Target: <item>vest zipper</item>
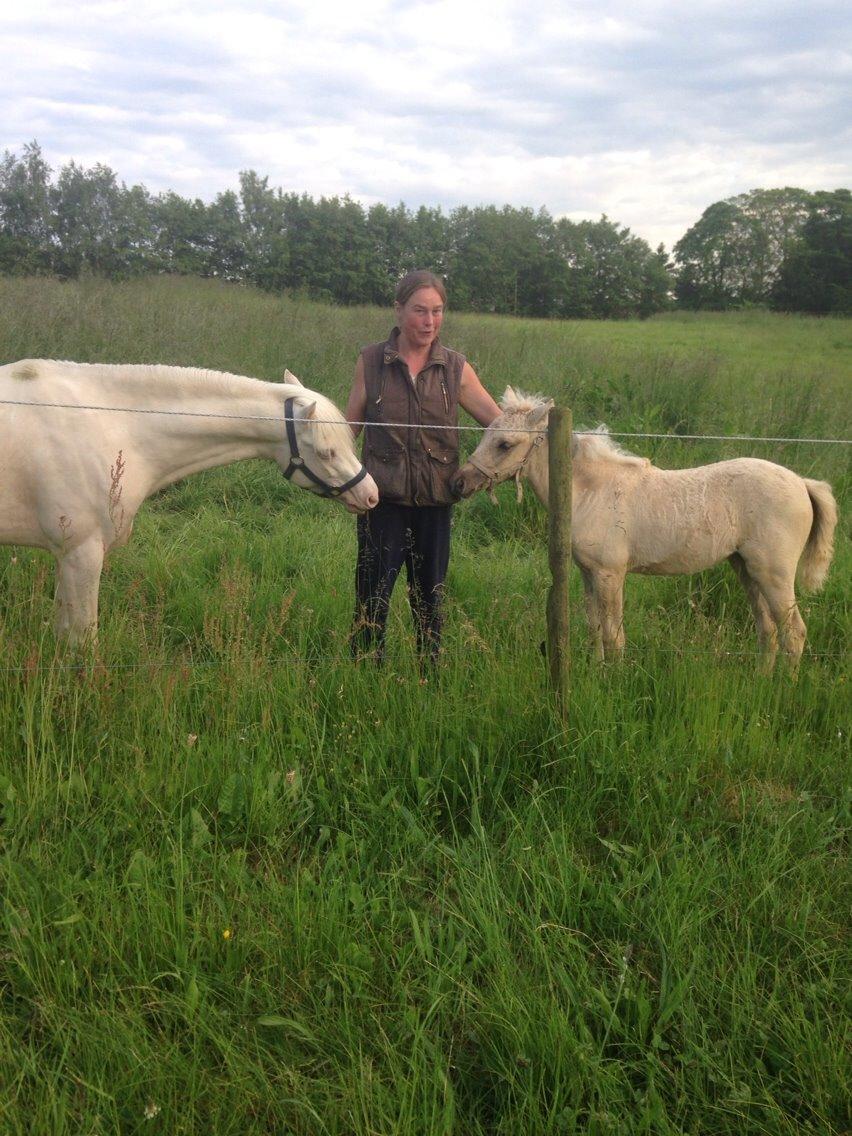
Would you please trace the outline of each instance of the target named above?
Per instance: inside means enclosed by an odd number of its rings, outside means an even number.
[[[449,416],[449,406],[448,395],[445,382],[442,378],[441,383],[441,388],[445,407],[445,411]]]

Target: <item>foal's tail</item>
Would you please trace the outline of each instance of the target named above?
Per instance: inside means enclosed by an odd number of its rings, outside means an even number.
[[[837,505],[830,485],[825,482],[803,478],[811,501],[814,517],[810,533],[798,566],[798,579],[804,590],[818,590],[824,583],[833,555],[833,539],[838,517]]]

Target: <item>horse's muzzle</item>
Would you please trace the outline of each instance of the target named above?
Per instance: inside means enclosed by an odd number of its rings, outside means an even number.
[[[479,489],[483,488],[488,484],[488,480],[481,472],[468,463],[461,467],[450,482],[450,488],[455,497],[462,499],[466,499]]]

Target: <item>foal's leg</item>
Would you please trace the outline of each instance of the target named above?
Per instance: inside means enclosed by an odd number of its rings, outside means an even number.
[[[594,577],[595,598],[598,612],[604,652],[607,658],[618,658],[622,655],[625,643],[623,624],[623,591],[625,574],[611,571],[599,571]]]
[[[771,613],[777,625],[780,644],[794,673],[797,669],[804,648],[806,637],[806,626],[798,609],[792,581],[774,582],[772,586],[763,585],[763,590]]]
[[[585,609],[589,633],[595,657],[598,661],[603,661],[604,655],[601,621],[596,592],[594,573],[580,564],[579,566],[584,588],[584,597]]]
[[[104,550],[102,538],[98,535],[71,550],[61,552],[57,557],[55,604],[55,628],[57,636],[75,644],[85,640],[95,640],[97,629],[99,588],[104,556]]]
[[[745,560],[748,573],[757,583],[777,628],[778,641],[794,673],[798,666],[804,647],[806,636],[806,627],[798,609],[794,588],[794,571],[788,572],[766,565],[755,558]]]
[[[761,656],[761,669],[766,673],[770,673],[774,666],[778,648],[777,629],[766,602],[756,581],[751,577],[745,562],[740,554],[735,552],[728,558],[744,589],[753,613],[757,631],[758,643]]]

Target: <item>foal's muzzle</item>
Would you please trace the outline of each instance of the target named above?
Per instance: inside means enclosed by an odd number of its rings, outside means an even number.
[[[451,490],[458,499],[465,499],[473,495],[477,490],[490,485],[491,481],[483,472],[468,462],[460,468],[450,483]]]

